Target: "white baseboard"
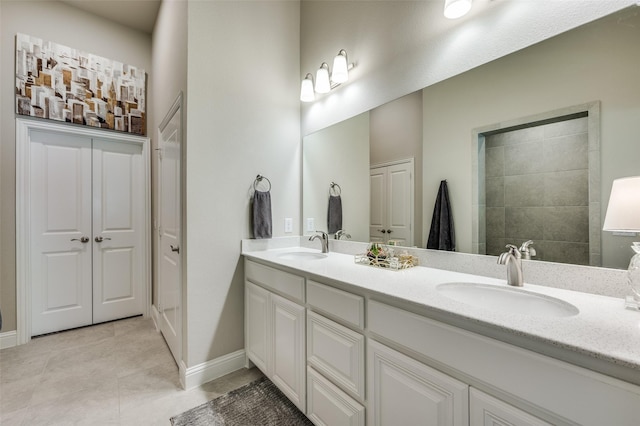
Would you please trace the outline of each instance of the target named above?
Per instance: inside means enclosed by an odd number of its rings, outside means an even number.
[[[10,331],[2,333],[0,333],[0,349],[15,347],[17,344],[17,333],[14,329],[14,331]]]
[[[185,390],[192,389],[210,381],[240,369],[245,368],[246,360],[245,349],[237,351],[192,367],[187,368],[182,361],[180,368],[180,380]]]

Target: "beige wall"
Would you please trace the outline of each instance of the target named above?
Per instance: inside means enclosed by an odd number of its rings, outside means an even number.
[[[243,348],[243,263],[240,254],[240,239],[249,237],[251,188],[256,175],[262,174],[271,180],[273,236],[284,236],[284,217],[293,218],[294,227],[292,235],[300,235],[300,152],[299,56],[300,7],[298,2],[284,1],[206,1],[189,1],[188,12],[188,145],[186,162],[187,242],[186,262],[187,276],[188,367],[196,365]]]
[[[3,332],[16,329],[16,301],[15,238],[15,102],[14,93],[15,35],[19,32],[23,33],[136,66],[149,72],[151,65],[151,35],[124,27],[56,1],[39,1],[1,0],[0,5],[0,38],[1,42],[0,61],[2,80],[0,80],[0,158],[2,162],[0,174],[0,305],[3,316]],[[148,105],[153,98],[149,97]]]
[[[602,220],[613,178],[640,174],[640,144],[637,139],[640,132],[640,102],[638,96],[640,85],[637,75],[640,64],[638,45],[640,38],[640,20],[637,14],[622,13],[629,19],[618,20],[619,16],[610,17],[589,26],[562,35],[427,88],[423,92],[425,226],[431,222],[431,212],[427,207],[435,200],[438,182],[445,177],[448,181],[456,230],[457,246],[464,253],[472,250],[472,179],[471,175],[472,143],[472,130],[515,119],[594,101],[601,101],[601,188],[594,188],[601,191]],[[603,266],[626,268],[630,257],[629,240],[603,233]]]
[[[370,161],[371,165],[410,158],[414,158],[414,218],[413,231],[414,246],[423,247],[427,244],[422,237],[422,130],[422,91],[418,91],[370,110],[370,144],[371,148]]]
[[[305,137],[303,143],[303,212],[302,233],[306,235],[314,234],[306,229],[307,218],[315,218],[315,229],[327,231],[328,202],[330,183],[335,181],[342,190],[341,198],[343,210],[343,229],[356,241],[369,241],[369,227],[370,189],[369,185],[370,113],[364,113]]]

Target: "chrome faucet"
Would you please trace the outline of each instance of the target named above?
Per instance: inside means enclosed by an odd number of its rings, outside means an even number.
[[[529,240],[525,242],[524,242],[519,249],[520,253],[521,253],[522,259],[528,260],[532,260],[531,259],[532,256],[536,256],[536,250],[533,248],[529,246],[533,244],[533,240]]]
[[[334,237],[336,240],[340,240],[343,236],[344,237],[348,239],[351,239],[351,235],[347,233],[344,230],[340,229],[335,233]]]
[[[316,239],[320,239],[321,241],[322,249],[322,253],[328,253],[329,251],[329,240],[328,235],[326,232],[320,231],[316,231],[316,234],[315,234],[309,238],[309,241],[312,241]]]
[[[522,269],[521,254],[518,248],[513,245],[509,244],[505,247],[509,250],[499,255],[497,264],[506,265],[507,267],[507,284],[511,286],[522,287],[523,285],[523,274]]]

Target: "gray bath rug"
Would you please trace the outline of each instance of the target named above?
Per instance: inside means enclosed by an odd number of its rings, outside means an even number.
[[[302,426],[313,425],[310,421],[272,382],[265,377],[257,380],[174,417],[170,418],[172,426],[243,426],[256,425],[265,426],[269,425],[276,426]]]

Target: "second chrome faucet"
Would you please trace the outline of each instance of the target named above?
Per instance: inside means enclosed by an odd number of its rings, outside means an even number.
[[[522,287],[524,282],[522,268],[522,256],[520,250],[514,245],[509,244],[505,247],[509,250],[501,254],[498,259],[498,264],[507,265],[507,284],[511,286]]]

